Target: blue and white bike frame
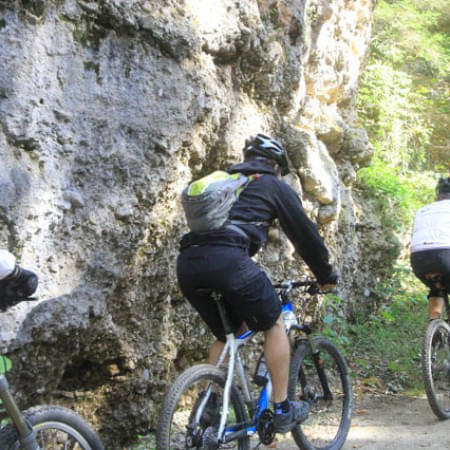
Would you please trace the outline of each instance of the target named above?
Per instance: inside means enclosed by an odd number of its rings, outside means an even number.
[[[250,404],[253,400],[249,386],[249,380],[239,350],[240,347],[246,344],[249,339],[255,335],[255,331],[247,331],[237,337],[232,333],[226,334],[226,342],[224,347],[216,364],[218,368],[222,367],[228,355],[228,361],[227,374],[223,397],[223,404],[220,424],[217,435],[218,442],[223,443],[229,442],[244,436],[250,436],[257,433],[257,425],[258,419],[263,411],[268,408],[272,397],[272,384],[270,374],[268,381],[261,390],[257,402],[257,411],[253,418],[253,422],[245,427],[245,429],[238,430],[234,427],[225,428],[229,409],[230,397],[230,393],[234,374],[236,368],[239,379],[240,388],[246,403]],[[199,421],[210,394],[209,388],[200,406],[197,411],[196,421]],[[293,310],[292,304],[289,302],[282,305],[282,311]],[[219,310],[221,305],[219,302]]]

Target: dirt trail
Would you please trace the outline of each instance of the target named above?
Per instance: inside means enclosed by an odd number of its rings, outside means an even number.
[[[366,450],[415,450],[426,449],[439,450],[450,449],[450,421],[439,421],[429,407],[426,397],[417,397],[387,396],[367,397],[355,402],[351,429],[343,450],[361,449]],[[286,439],[280,440],[274,448],[280,450],[293,450],[297,448],[293,440],[288,439],[286,434]]]
[[[450,450],[450,421],[439,421],[432,412],[425,396],[421,397],[391,396],[379,395],[366,395],[363,399],[355,399],[351,428],[346,442],[342,450],[360,449],[365,450],[419,450],[423,449],[438,450]],[[258,450],[294,450],[299,449],[287,433],[278,437],[276,442],[270,448],[260,444]],[[143,441],[142,446],[134,447],[129,450],[154,449],[154,436],[151,436],[147,446]],[[258,442],[256,438],[251,440],[251,449],[255,448]]]

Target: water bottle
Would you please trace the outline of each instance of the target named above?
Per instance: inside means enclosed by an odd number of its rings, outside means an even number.
[[[283,319],[286,329],[287,332],[289,333],[290,328],[298,324],[296,317],[291,304],[286,304],[288,305],[284,305],[282,311]]]
[[[269,379],[269,373],[265,360],[263,352],[259,358],[256,368],[254,378],[254,382],[259,386],[265,386],[267,383]]]

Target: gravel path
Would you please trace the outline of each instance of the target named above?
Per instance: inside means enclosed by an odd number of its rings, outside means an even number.
[[[450,421],[441,421],[436,418],[429,407],[426,397],[417,397],[374,395],[368,395],[355,401],[351,428],[346,442],[342,450],[362,449],[367,450],[418,450],[422,449],[439,450],[450,449]],[[269,447],[262,445],[258,446],[259,450],[273,449],[282,450],[294,450],[298,448],[293,440],[287,434],[278,436],[276,442]],[[148,440],[144,439],[140,446],[133,447],[129,450],[155,450],[154,436],[148,436]],[[257,442],[252,440],[252,449],[256,446]]]
[[[441,421],[436,418],[430,408],[426,397],[380,396],[367,396],[355,403],[351,429],[343,450],[359,449],[370,450],[418,450],[422,449],[439,450],[450,449],[450,421]],[[297,449],[296,443],[286,435],[270,448],[281,450]],[[260,446],[259,449],[267,449],[268,447]]]

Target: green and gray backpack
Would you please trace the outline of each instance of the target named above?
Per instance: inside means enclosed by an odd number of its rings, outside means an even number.
[[[200,232],[211,231],[223,227],[228,220],[229,211],[234,203],[238,198],[241,192],[256,175],[247,176],[241,173],[236,173],[230,174],[225,171],[218,170],[213,172],[206,176],[190,183],[188,187],[183,191],[181,197],[182,203],[190,230],[196,232]]]

